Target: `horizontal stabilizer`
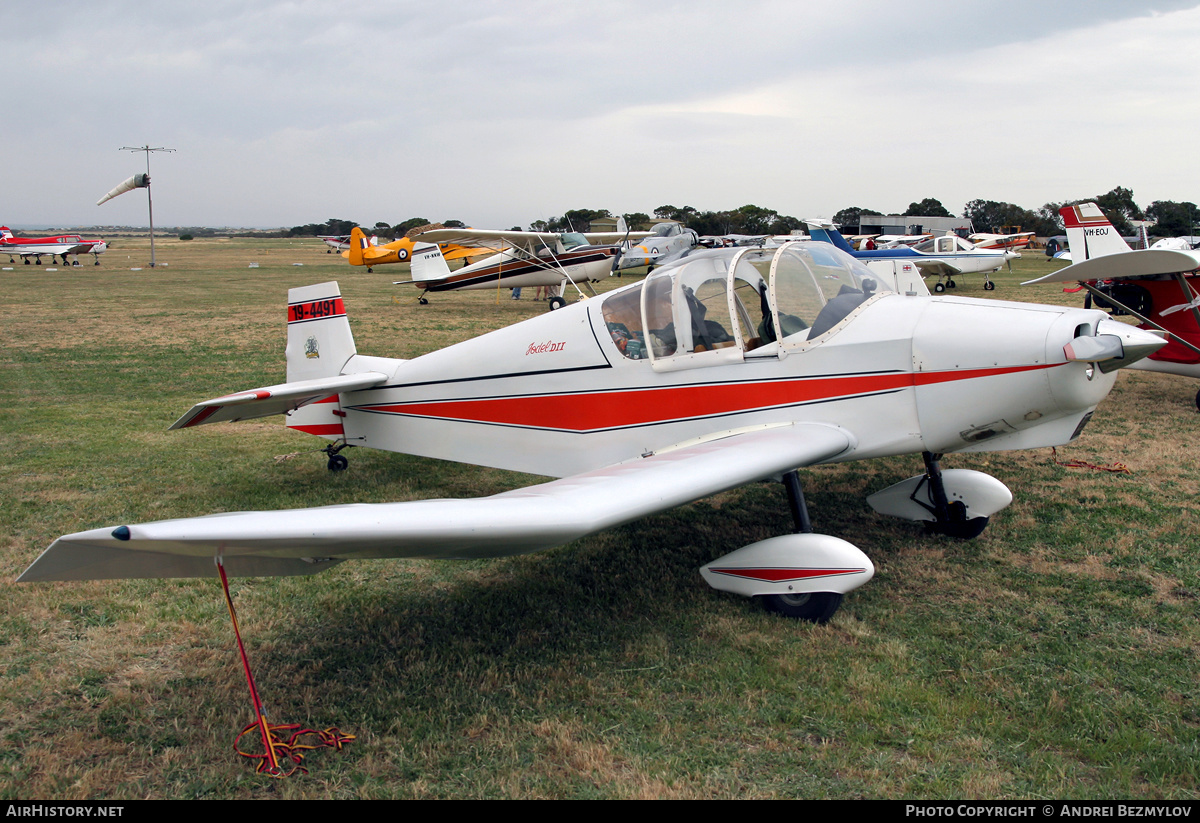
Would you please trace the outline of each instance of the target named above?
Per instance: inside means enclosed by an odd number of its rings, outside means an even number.
[[[228,571],[235,575],[295,574],[334,560],[395,557],[466,558],[512,555],[552,547],[732,488],[842,455],[857,443],[846,430],[823,424],[794,424],[742,433],[523,489],[484,498],[342,505],[308,509],[218,514],[202,517],[96,529],[58,538],[21,576],[22,581],[195,576],[220,553]]]
[[[363,372],[280,384],[227,395],[197,404],[171,426],[170,431],[204,424],[252,419],[285,413],[332,395],[364,389],[385,382],[387,375],[377,372]]]
[[[1200,267],[1200,252],[1160,249],[1150,249],[1115,253],[1078,262],[1043,277],[1025,282],[1021,285],[1117,279],[1142,276],[1173,274],[1192,271]]]

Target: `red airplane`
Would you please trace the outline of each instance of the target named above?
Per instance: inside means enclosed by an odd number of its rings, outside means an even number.
[[[52,264],[56,255],[61,257],[63,265],[71,265],[67,257],[68,253],[76,255],[75,265],[78,265],[78,255],[85,253],[92,253],[95,259],[95,265],[99,265],[98,255],[106,251],[107,246],[105,240],[86,240],[77,235],[63,235],[48,237],[32,238],[16,237],[8,227],[0,225],[0,253],[9,253],[10,262],[15,262],[14,255],[19,255],[27,266],[30,262],[29,258],[33,256],[37,265],[41,265],[41,256],[50,255]]]

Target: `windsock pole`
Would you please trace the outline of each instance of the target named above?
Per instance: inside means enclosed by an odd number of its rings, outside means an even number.
[[[143,147],[123,147],[118,150],[139,151],[146,152],[146,163],[145,186],[148,198],[150,232],[151,254],[150,267],[156,267],[155,253],[154,230],[152,208],[152,199],[150,193],[150,176],[149,161],[150,153],[156,151],[175,152],[173,148],[156,147],[152,148],[147,144]]]

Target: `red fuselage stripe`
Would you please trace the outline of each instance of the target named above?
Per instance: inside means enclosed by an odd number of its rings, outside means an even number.
[[[772,582],[784,582],[794,580],[810,579],[831,576],[841,576],[849,574],[859,574],[867,572],[865,568],[838,568],[816,569],[782,568],[709,568],[711,572],[737,577]]]
[[[344,435],[344,429],[341,423],[333,424],[288,425],[288,428],[314,435]]]
[[[1047,364],[1029,366],[923,373],[900,373],[770,381],[729,383],[605,392],[417,402],[355,406],[360,411],[493,424],[584,431],[632,426],[817,402],[959,380],[964,380],[1048,368]]]

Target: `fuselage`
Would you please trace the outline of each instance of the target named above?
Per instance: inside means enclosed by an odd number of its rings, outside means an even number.
[[[341,395],[328,411],[339,416],[347,443],[559,477],[635,459],[683,444],[800,421],[844,427],[858,445],[839,460],[910,453],[1025,448],[1062,444],[1074,438],[1115,380],[1087,363],[1067,361],[1064,346],[1078,336],[1096,335],[1102,311],[962,298],[905,296],[866,287],[855,296],[843,292],[806,316],[802,299],[781,292],[768,301],[754,271],[736,276],[724,293],[706,252],[662,269],[645,281],[405,362],[354,355],[343,371],[372,370],[391,374],[382,386]],[[783,255],[813,255],[798,248]]]
[[[97,255],[106,251],[106,241],[84,239],[78,235],[64,235],[35,238],[16,237],[5,227],[0,227],[0,253],[7,253],[11,255],[30,256],[77,254],[90,253]]]
[[[443,279],[413,282],[430,292],[486,289],[543,286],[557,286],[566,278],[578,283],[599,280],[611,271],[613,259],[617,252],[617,246],[596,246],[584,245],[562,252],[531,255],[516,249],[508,249],[461,268]]]

